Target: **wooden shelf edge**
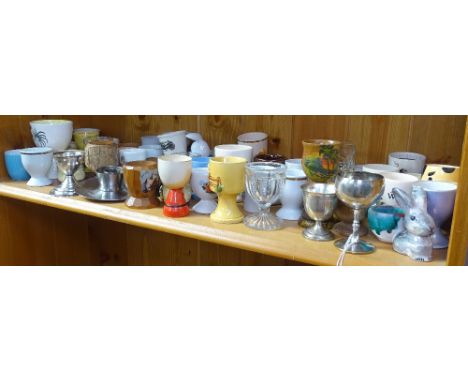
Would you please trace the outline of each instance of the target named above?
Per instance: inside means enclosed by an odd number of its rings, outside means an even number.
[[[129,209],[122,204],[92,203],[80,197],[70,198],[58,198],[48,194],[50,187],[31,189],[23,183],[7,181],[0,183],[0,196],[6,197],[99,218],[194,239],[255,252],[267,255],[314,265],[335,265],[338,257],[338,251],[334,248],[332,243],[320,243],[307,241],[302,238],[300,228],[295,225],[290,224],[286,230],[271,232],[263,232],[250,230],[242,225],[224,225],[212,223],[208,217],[194,214],[188,217],[179,219],[168,218],[163,216],[160,208],[142,211]],[[380,246],[378,255],[356,256],[349,255],[345,264],[350,265],[445,265],[444,254],[439,251],[439,256],[431,263],[416,263],[404,256],[398,255],[380,243],[376,244]]]

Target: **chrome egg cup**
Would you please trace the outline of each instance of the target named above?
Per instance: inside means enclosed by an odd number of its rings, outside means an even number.
[[[249,215],[244,218],[244,224],[248,227],[254,229],[267,231],[281,229],[284,221],[270,212],[270,205],[278,199],[286,178],[286,165],[273,162],[253,162],[246,165],[246,191],[259,208],[259,212]]]
[[[359,231],[360,227],[361,210],[369,207],[379,199],[383,193],[385,181],[382,175],[358,171],[339,174],[336,179],[336,191],[338,199],[346,205],[354,210],[353,232],[350,238],[337,240],[334,245],[341,250],[344,250],[347,244],[350,244],[349,248],[346,248],[346,252],[357,254],[366,254],[371,253],[376,250],[374,245],[360,239]],[[351,238],[352,240],[348,243]]]
[[[332,217],[337,201],[335,185],[330,183],[315,183],[313,182],[302,186],[303,194],[304,208],[309,218],[316,222],[315,223],[303,231],[303,236],[307,239],[317,241],[329,241],[334,239],[334,236],[332,232],[323,226],[322,222],[326,221]]]
[[[65,175],[63,182],[57,187],[53,189],[50,193],[51,195],[59,197],[70,197],[78,195],[76,191],[76,182],[74,176],[76,172],[83,163],[84,161],[84,156],[83,151],[77,150],[66,150],[68,151],[59,152],[54,154],[54,158],[60,171]]]

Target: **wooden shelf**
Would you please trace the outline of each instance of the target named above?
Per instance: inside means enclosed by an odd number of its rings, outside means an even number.
[[[127,208],[123,203],[96,203],[90,202],[81,197],[67,198],[58,198],[48,194],[52,187],[32,188],[21,182],[1,181],[0,186],[0,196],[7,197],[64,210],[154,230],[260,253],[272,256],[315,265],[335,265],[339,254],[338,250],[333,246],[333,242],[320,243],[306,240],[302,236],[302,229],[294,222],[286,222],[285,228],[279,231],[267,232],[251,230],[242,224],[224,225],[214,223],[206,216],[194,214],[184,218],[174,219],[165,217],[162,212],[162,208],[140,211]],[[414,262],[407,257],[398,254],[392,250],[390,245],[380,242],[370,235],[365,239],[376,244],[378,249],[375,253],[368,255],[347,255],[344,265],[445,265],[447,250],[436,250],[434,256],[434,261],[427,263]]]

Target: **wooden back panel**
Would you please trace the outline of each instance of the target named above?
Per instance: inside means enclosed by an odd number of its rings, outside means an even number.
[[[465,134],[464,146],[462,154],[462,161],[460,177],[460,182],[458,186],[457,194],[452,225],[452,229],[447,262],[450,265],[465,265],[467,260],[468,252],[468,199],[468,124]]]
[[[224,143],[236,143],[237,136],[247,131],[263,131],[269,133],[269,147],[271,152],[280,153],[289,157],[300,157],[302,153],[302,140],[308,138],[326,138],[351,141],[357,145],[357,163],[387,163],[388,154],[395,151],[415,151],[426,155],[429,163],[460,164],[462,145],[465,129],[466,116],[97,116],[91,118],[93,127],[99,128],[106,134],[118,137],[123,141],[139,142],[141,136],[176,130],[200,131],[211,146]]]

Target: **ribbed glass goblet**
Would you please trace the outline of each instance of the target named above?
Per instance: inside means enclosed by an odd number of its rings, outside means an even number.
[[[282,228],[282,220],[270,212],[270,208],[273,202],[278,199],[282,188],[285,182],[286,174],[286,165],[272,162],[254,162],[246,164],[246,189],[251,198],[258,205],[260,212],[249,215],[244,218],[244,223],[247,227],[259,230],[276,230]]]

